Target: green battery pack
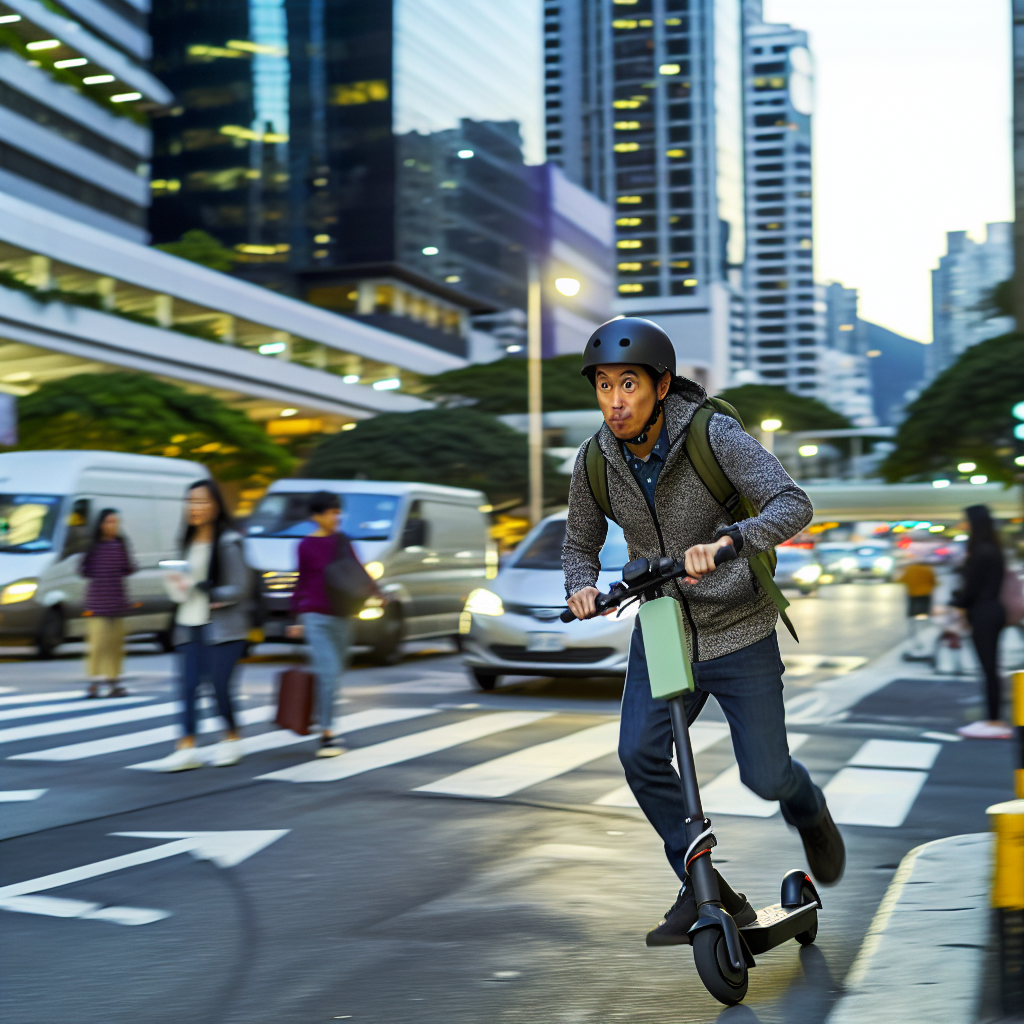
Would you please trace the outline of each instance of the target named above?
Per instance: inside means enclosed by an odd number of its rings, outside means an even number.
[[[639,614],[649,674],[652,696],[656,699],[667,700],[694,690],[695,686],[688,651],[685,628],[679,603],[671,597],[663,597],[641,604]]]

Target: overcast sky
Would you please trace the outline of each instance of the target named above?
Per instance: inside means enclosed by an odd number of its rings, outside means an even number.
[[[860,291],[860,316],[918,340],[931,340],[930,270],[945,251],[945,231],[965,229],[981,240],[986,222],[1013,220],[1010,21],[1009,0],[764,0],[765,21],[788,23],[809,32],[816,63],[817,99],[814,124],[815,274],[818,281],[837,280]]]

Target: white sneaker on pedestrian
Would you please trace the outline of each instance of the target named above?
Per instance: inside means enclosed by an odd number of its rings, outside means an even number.
[[[224,739],[217,747],[211,762],[214,766],[229,766],[237,764],[243,757],[242,741],[238,739]]]
[[[966,738],[989,739],[1000,739],[1004,740],[1013,738],[1013,729],[1004,723],[980,720],[957,729],[958,734]]]
[[[194,746],[192,747],[184,747],[176,749],[159,763],[157,770],[165,772],[174,772],[194,769],[202,767],[204,763]]]

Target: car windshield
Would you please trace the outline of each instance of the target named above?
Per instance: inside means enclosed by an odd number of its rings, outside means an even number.
[[[0,494],[0,553],[33,553],[52,550],[54,534],[59,517],[61,497],[52,495],[18,494]]]
[[[562,570],[561,553],[565,536],[566,520],[555,520],[546,524],[534,537],[521,547],[513,564],[516,568],[529,569]],[[621,527],[609,522],[608,534],[599,556],[602,571],[618,571],[630,560]]]
[[[309,518],[309,504],[314,492],[281,492],[266,495],[247,522],[247,534],[251,537],[304,537],[317,527]],[[347,493],[339,496],[342,502],[342,517],[340,528],[352,540],[387,541],[393,533],[400,498],[396,496],[362,493]]]
[[[814,557],[812,550],[800,548],[783,546],[776,549],[777,559],[779,563],[785,563],[789,562],[793,563],[813,561]]]

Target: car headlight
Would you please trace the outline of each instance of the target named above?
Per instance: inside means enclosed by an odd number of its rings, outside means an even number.
[[[358,613],[358,618],[363,621],[380,619],[385,615],[384,601],[381,597],[372,596],[367,598],[362,609]]]
[[[500,616],[505,612],[501,598],[489,590],[479,588],[470,592],[463,610],[468,613],[495,616]]]
[[[874,568],[883,571],[887,571],[893,567],[893,559],[888,556],[882,556],[875,559],[873,563]]]
[[[857,561],[853,558],[844,558],[839,561],[839,566],[842,570],[851,571],[857,569]]]
[[[0,605],[8,605],[30,600],[36,593],[39,585],[37,580],[24,579],[6,585],[0,592]]]
[[[810,584],[818,581],[822,571],[820,565],[814,564],[810,564],[802,567],[793,573],[793,578],[801,583]]]
[[[384,574],[385,568],[382,562],[378,561],[370,561],[364,567],[366,573],[374,580],[380,579]]]

